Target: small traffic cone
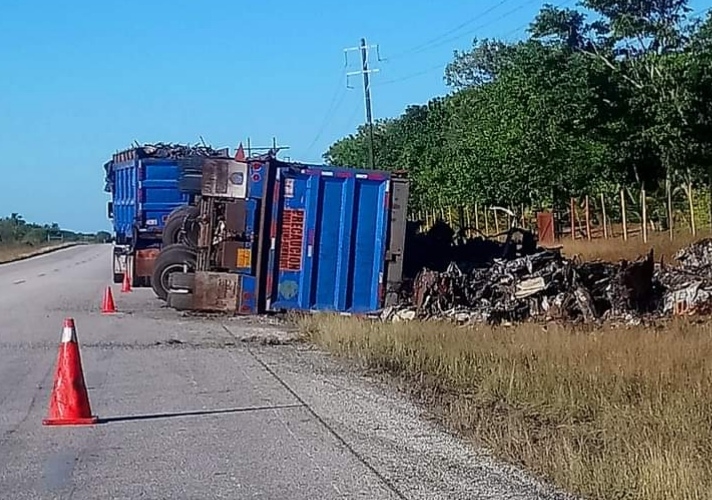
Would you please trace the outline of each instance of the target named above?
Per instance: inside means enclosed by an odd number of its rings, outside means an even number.
[[[90,425],[98,422],[98,418],[92,415],[84,378],[74,322],[73,318],[66,318],[64,322],[53,388],[50,400],[48,417],[42,421],[43,425],[51,426],[70,425]]]
[[[132,291],[129,277],[128,272],[125,272],[124,275],[123,282],[121,290],[122,293],[128,293]]]
[[[107,286],[103,297],[102,306],[102,313],[106,314],[115,313],[116,311],[113,295],[112,291],[110,286]]]

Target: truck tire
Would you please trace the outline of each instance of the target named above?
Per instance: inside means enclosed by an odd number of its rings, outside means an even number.
[[[178,310],[192,310],[193,297],[192,293],[184,293],[171,291],[168,295],[167,300],[167,305],[172,308]]]
[[[194,272],[196,267],[197,257],[196,252],[187,246],[182,244],[173,244],[163,248],[155,260],[153,272],[151,279],[151,285],[158,298],[162,300],[166,300],[170,286],[170,275],[177,272]]]
[[[170,275],[170,290],[181,290],[191,292],[193,292],[195,283],[195,273],[179,273],[177,272]]]
[[[123,282],[123,274],[121,273],[114,273],[113,276],[113,283],[116,284],[122,284]]]
[[[166,221],[162,234],[162,242],[164,246],[181,243],[181,231],[186,217],[190,217],[194,219],[198,215],[199,211],[197,207],[191,206],[185,206],[174,212]]]

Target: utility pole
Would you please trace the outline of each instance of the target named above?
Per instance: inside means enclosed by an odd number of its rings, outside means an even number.
[[[355,47],[344,49],[346,58],[346,63],[348,66],[348,52],[356,50],[360,51],[361,57],[361,69],[358,71],[347,72],[347,87],[352,88],[348,86],[348,77],[355,75],[362,74],[363,78],[366,118],[366,122],[368,126],[369,134],[369,160],[371,169],[375,169],[375,155],[374,148],[373,127],[371,98],[369,74],[378,72],[380,69],[369,69],[369,48],[376,48],[378,54],[378,45],[367,46],[365,38],[362,38],[359,47]],[[378,59],[380,62],[380,54]]]

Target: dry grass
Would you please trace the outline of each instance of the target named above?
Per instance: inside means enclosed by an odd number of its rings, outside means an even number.
[[[42,253],[53,247],[58,246],[58,244],[54,243],[52,244],[47,244],[31,246],[25,245],[4,245],[0,244],[0,264],[11,261],[30,254]]]
[[[621,259],[633,260],[639,256],[647,254],[650,248],[654,249],[655,259],[659,261],[662,256],[666,263],[670,263],[673,255],[676,251],[702,238],[712,236],[710,231],[700,231],[694,238],[688,230],[675,233],[673,241],[667,232],[651,232],[648,236],[648,242],[644,243],[640,235],[631,236],[627,241],[621,237],[606,239],[600,238],[589,240],[579,238],[575,240],[568,238],[562,240],[563,252],[568,256],[578,255],[584,260],[600,259],[615,262]]]
[[[313,341],[335,353],[360,361],[366,367],[396,375],[414,391],[449,427],[486,446],[508,461],[519,463],[568,490],[589,498],[662,500],[712,498],[712,325],[681,320],[654,327],[608,327],[599,330],[527,324],[509,328],[472,327],[464,328],[449,324],[419,322],[387,324],[372,321],[326,315],[299,319],[304,333]]]

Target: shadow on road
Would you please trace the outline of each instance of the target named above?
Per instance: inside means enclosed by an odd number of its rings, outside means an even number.
[[[298,408],[304,407],[302,404],[291,404],[287,405],[258,406],[231,408],[211,410],[202,410],[179,412],[122,416],[101,418],[97,419],[99,424],[110,423],[148,420],[182,417],[213,415],[237,413],[257,412],[260,411]]]

